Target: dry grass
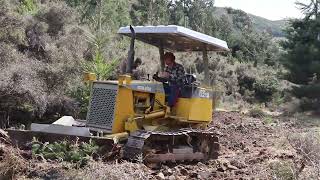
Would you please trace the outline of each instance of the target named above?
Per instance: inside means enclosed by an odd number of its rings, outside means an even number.
[[[19,149],[14,148],[10,145],[10,141],[9,138],[5,132],[1,128],[0,131],[0,179],[10,179],[14,177],[14,175],[25,171],[27,167],[27,161],[25,161],[20,152]]]
[[[298,134],[288,137],[288,139],[291,145],[301,157],[300,162],[299,161],[300,166],[295,169],[296,177],[316,179],[320,177],[320,136],[319,132],[309,130],[308,132],[302,134]]]
[[[248,113],[249,115],[250,116],[256,118],[261,118],[261,119],[265,117],[266,115],[262,109],[257,107],[253,107],[255,108],[250,109]]]
[[[77,163],[63,162],[56,160],[52,160],[46,159],[42,156],[32,156],[31,150],[21,150],[12,146],[8,137],[4,131],[0,131],[0,179],[34,179],[38,178],[43,179],[85,179],[83,180],[100,179],[148,179],[151,170],[141,163],[134,163],[123,161],[121,163],[116,160],[111,162],[95,161],[90,157],[86,166],[79,168],[80,167]]]
[[[76,179],[89,180],[94,179],[98,180],[107,179],[121,180],[142,179],[148,179],[150,173],[148,168],[144,165],[140,163],[121,162],[121,163],[116,162],[108,163],[101,161],[90,161],[86,167],[80,168],[73,163],[52,161],[43,159],[41,161],[34,159],[27,159],[23,157],[23,152],[9,145],[0,144],[0,179],[38,179],[36,178],[45,179],[67,179],[71,180]]]
[[[22,156],[19,150],[10,146],[0,143],[0,179],[4,178],[8,178],[10,179],[19,174],[25,173],[28,168],[29,164]]]
[[[99,161],[94,161],[89,163],[89,165],[85,168],[81,170],[73,169],[75,170],[68,171],[68,173],[63,177],[66,179],[79,179],[88,180],[92,179],[101,180],[105,179],[122,180],[144,179],[148,179],[148,173],[147,173],[149,170],[144,164],[126,162],[118,163],[116,162],[109,164]]]
[[[293,166],[292,162],[284,161],[274,161],[269,164],[270,171],[270,175],[272,178],[273,179],[290,180],[295,179],[295,175]]]

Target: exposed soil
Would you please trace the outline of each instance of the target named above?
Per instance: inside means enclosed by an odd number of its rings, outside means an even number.
[[[219,159],[206,162],[185,163],[165,165],[156,170],[148,168],[142,164],[116,161],[108,162],[92,162],[86,167],[78,170],[71,166],[64,163],[51,162],[47,162],[31,159],[29,163],[34,167],[53,167],[51,168],[41,168],[30,170],[24,170],[25,174],[19,174],[18,176],[26,178],[33,178],[38,177],[42,178],[65,179],[90,179],[94,177],[98,179],[173,179],[257,179],[271,179],[270,169],[272,162],[280,161],[281,162],[299,162],[299,157],[288,143],[286,136],[293,132],[303,131],[303,128],[289,121],[284,122],[282,117],[269,117],[268,122],[263,118],[253,118],[238,112],[220,112],[214,113],[214,120],[209,127],[210,130],[217,132],[220,137],[220,154]],[[1,150],[0,148],[0,166],[1,164]]]
[[[218,133],[220,137],[220,155],[218,160],[211,160],[208,162],[191,165],[178,165],[172,168],[166,166],[158,172],[164,174],[166,178],[171,179],[179,178],[182,179],[243,179],[260,178],[269,178],[270,173],[268,171],[270,162],[277,160],[294,160],[296,156],[295,152],[287,143],[285,135],[290,129],[290,123],[283,123],[279,124],[275,123],[265,124],[262,119],[252,118],[237,112],[216,112],[214,115],[214,120],[209,129]]]

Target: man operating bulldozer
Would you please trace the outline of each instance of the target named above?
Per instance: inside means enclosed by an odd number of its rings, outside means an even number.
[[[185,75],[185,71],[183,66],[182,65],[175,62],[175,57],[173,53],[169,52],[168,52],[164,54],[164,61],[166,65],[164,71],[159,74],[155,74],[153,78],[157,81],[164,82],[164,86],[165,92],[168,98],[168,106],[173,107],[177,101],[180,92],[180,88],[182,84],[182,79],[183,79]]]

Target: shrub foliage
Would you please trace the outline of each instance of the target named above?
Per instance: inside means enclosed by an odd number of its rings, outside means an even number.
[[[226,40],[232,49],[230,55],[224,54],[212,55],[209,69],[213,85],[217,85],[228,96],[240,97],[248,102],[269,102],[278,91],[278,85],[277,74],[268,67],[265,63],[274,67],[278,64],[274,61],[278,53],[276,46],[267,33],[257,33],[253,26],[250,17],[244,11],[227,9],[224,15],[215,16],[216,9],[213,1],[175,1],[175,3],[165,0],[154,2],[143,0],[136,1],[114,0],[110,1],[60,0],[45,1],[33,0],[22,0],[16,1],[0,0],[0,104],[0,118],[4,117],[12,123],[30,123],[24,121],[47,120],[54,119],[62,115],[72,115],[84,119],[90,95],[89,85],[82,83],[82,72],[95,72],[101,81],[111,77],[115,78],[117,73],[114,69],[119,65],[119,61],[125,59],[129,40],[115,35],[118,27],[130,24],[141,25],[178,24]],[[156,51],[150,51],[150,47],[147,51],[136,52],[147,62],[142,65],[146,72],[157,69],[158,63],[147,59],[154,59]],[[189,55],[176,59],[194,58],[191,65],[183,62],[187,68],[196,69],[200,81],[203,77],[202,62]]]
[[[92,156],[93,154],[97,153],[99,147],[92,142],[87,143],[83,142],[79,142],[73,143],[66,141],[59,142],[55,142],[51,144],[47,143],[42,143],[35,140],[32,143],[32,150],[33,156],[38,157],[42,157],[45,159],[55,160],[62,161],[67,161],[69,162],[76,163],[80,166],[81,166],[85,165]]]

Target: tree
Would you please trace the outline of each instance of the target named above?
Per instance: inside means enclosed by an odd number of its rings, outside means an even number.
[[[113,30],[117,30],[121,26],[127,25],[130,23],[129,10],[128,11],[129,6],[129,2],[126,0],[65,0],[68,5],[75,8],[79,11],[81,18],[81,22],[84,24],[88,24],[93,29],[98,30],[102,26],[106,29]]]
[[[284,59],[283,63],[290,71],[289,76],[289,80],[295,83],[302,84],[307,84],[312,79],[315,73],[319,78],[320,72],[320,42],[318,38],[320,30],[320,21],[315,19],[303,19],[301,20],[297,19],[291,21],[289,27],[285,30],[287,40],[282,43],[282,47],[287,51],[283,58]]]
[[[319,15],[320,7],[320,1],[318,0],[310,0],[310,2],[306,4],[307,3],[297,2],[296,3],[301,11],[305,14],[305,17],[306,19],[315,18],[317,19]]]
[[[213,24],[212,18],[214,17],[213,4],[215,3],[212,1],[204,0],[200,0],[198,1],[191,1],[191,2],[188,8],[187,14],[189,22],[189,27],[190,27],[194,30],[202,32],[208,31],[208,30]]]
[[[189,27],[194,30],[204,32],[207,27],[210,27],[210,18],[214,17],[213,10],[214,0],[151,0],[138,0],[136,3],[132,4],[132,8],[130,12],[131,18],[134,23],[135,21],[137,25],[163,25],[172,24]]]
[[[302,85],[298,87],[293,89],[293,94],[299,98],[301,98],[303,103],[302,109],[305,110],[317,109],[320,110],[320,97],[318,92],[320,92],[320,83],[319,79],[320,73],[320,38],[319,34],[320,30],[319,8],[320,2],[317,0],[310,0],[309,4],[298,3],[300,6],[300,8],[305,15],[304,19],[297,19],[291,20],[289,27],[285,31],[287,40],[282,43],[282,46],[286,52],[283,57],[283,64],[289,69],[288,79],[293,82]]]
[[[132,8],[130,12],[130,13],[131,18],[133,23],[134,21],[134,25],[157,25],[161,24],[164,25],[168,24],[169,18],[169,12],[168,8],[170,2],[166,0],[138,0],[137,2],[132,4]]]
[[[219,36],[220,37],[228,41],[229,46],[232,48],[232,55],[242,62],[254,62],[254,66],[258,66],[258,64],[264,64],[267,62],[271,65],[276,64],[269,61],[273,61],[275,55],[277,56],[278,52],[276,43],[272,41],[272,37],[270,33],[266,32],[257,32],[253,24],[252,20],[248,14],[241,10],[235,10],[231,8],[226,8],[227,12],[229,16],[222,16],[219,20],[217,25],[218,27],[217,31]]]
[[[184,3],[183,1],[170,1],[169,6],[169,14],[170,12],[169,20],[169,24],[173,24],[177,25],[186,26],[186,14],[185,10]]]
[[[174,24],[181,25],[186,27],[190,27],[191,29],[209,34],[211,34],[208,32],[211,32],[210,28],[212,28],[214,15],[214,0],[178,0],[176,1],[171,1],[170,6],[170,21]]]

